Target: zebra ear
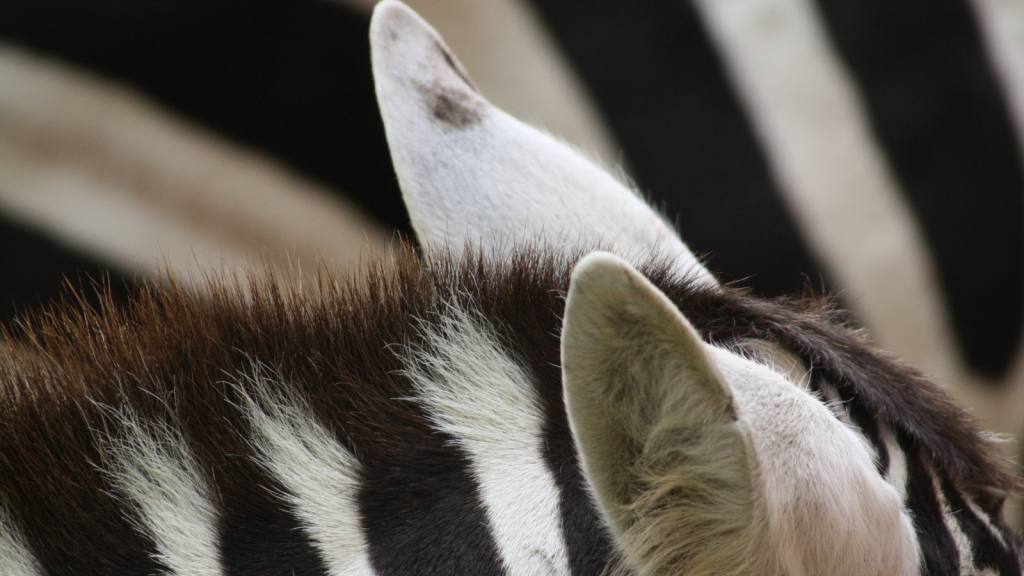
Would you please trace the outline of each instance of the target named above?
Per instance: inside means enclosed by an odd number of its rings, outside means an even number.
[[[572,273],[563,328],[561,350],[564,392],[570,424],[586,475],[600,506],[626,556],[639,567],[665,567],[665,553],[694,563],[715,551],[715,537],[733,538],[751,525],[754,488],[752,448],[737,419],[732,391],[716,366],[714,352],[667,297],[627,263],[611,254],[596,252],[581,260]]]
[[[398,1],[386,0],[376,6],[371,25],[372,62],[378,100],[396,173],[415,231],[423,245],[461,250],[469,243],[494,250],[517,245],[521,240],[540,241],[552,246],[605,245],[626,256],[648,256],[651,251],[713,281],[673,231],[658,214],[628,188],[560,141],[520,122],[493,106],[482,96],[436,32],[416,14]]]

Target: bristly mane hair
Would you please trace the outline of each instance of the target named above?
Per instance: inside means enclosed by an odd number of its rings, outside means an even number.
[[[0,506],[22,530],[44,568],[78,566],[86,574],[97,557],[111,559],[108,567],[159,570],[152,541],[132,527],[138,523],[102,470],[104,442],[121,434],[128,413],[139,421],[178,429],[216,491],[221,531],[264,540],[268,549],[284,541],[294,548],[282,558],[299,572],[320,560],[291,535],[297,526],[277,482],[259,465],[239,406],[254,395],[254,369],[272,372],[276,377],[258,381],[302,402],[361,461],[364,526],[369,534],[389,532],[382,511],[437,505],[428,501],[402,500],[387,492],[397,483],[432,482],[436,493],[473,491],[465,458],[450,449],[450,438],[432,428],[418,404],[400,400],[414,395],[402,364],[401,347],[426,345],[421,327],[454,305],[483,318],[534,379],[545,416],[546,461],[567,504],[562,505],[566,532],[598,521],[595,510],[583,501],[580,469],[563,464],[577,461],[563,405],[559,359],[559,335],[571,268],[582,252],[566,256],[543,250],[517,252],[506,258],[433,256],[422,260],[405,244],[394,250],[392,263],[375,262],[356,280],[323,276],[317,287],[284,288],[272,278],[239,282],[214,281],[201,296],[177,287],[141,289],[127,308],[116,307],[108,298],[99,310],[65,305],[23,320],[15,329],[30,353],[13,353],[8,341],[0,344],[0,412],[7,422],[0,430]],[[891,426],[903,447],[915,449],[990,514],[996,515],[1006,494],[1019,486],[962,410],[919,374],[869,347],[826,300],[815,298],[763,300],[742,289],[701,286],[677,275],[664,263],[648,262],[638,268],[677,305],[708,342],[729,346],[751,338],[774,342],[803,360],[814,378],[824,378],[839,391],[856,423],[870,436],[874,417]],[[608,560],[611,549],[605,534],[569,550],[575,567]],[[225,567],[245,568],[252,561],[228,547],[222,551]],[[477,546],[486,557],[493,545],[470,534],[436,538],[463,538],[460,547]],[[414,552],[427,554],[454,542],[409,542]],[[468,506],[454,512],[469,517],[481,512]]]

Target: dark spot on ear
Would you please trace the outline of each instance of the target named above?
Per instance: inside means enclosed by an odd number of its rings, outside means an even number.
[[[483,115],[483,109],[479,100],[470,93],[435,82],[429,86],[419,85],[417,87],[425,102],[428,106],[433,118],[451,128],[458,129],[464,129],[479,122]]]
[[[479,93],[478,89],[459,61],[454,57],[448,47],[443,43],[435,39],[435,45],[437,49],[443,56],[445,61],[452,70],[475,92]]]
[[[482,115],[479,109],[462,93],[445,91],[440,91],[434,95],[433,114],[435,118],[456,128],[465,128],[480,121]]]

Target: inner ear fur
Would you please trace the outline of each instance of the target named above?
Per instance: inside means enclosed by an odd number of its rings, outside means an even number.
[[[759,518],[755,493],[756,466],[750,442],[738,421],[731,390],[716,366],[711,352],[688,321],[664,295],[628,263],[611,254],[597,252],[582,259],[573,271],[567,301],[561,348],[564,393],[570,423],[585,475],[627,561],[643,573],[691,574],[714,568],[718,574],[749,570],[750,550],[759,539]]]

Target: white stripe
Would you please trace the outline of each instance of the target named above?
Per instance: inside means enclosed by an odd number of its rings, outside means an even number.
[[[961,528],[943,492],[937,475],[929,467],[928,472],[932,480],[932,484],[937,499],[940,505],[944,523],[949,531],[957,549],[959,558],[959,576],[977,576],[977,572],[974,566],[973,550],[970,541]]]
[[[29,548],[20,529],[14,523],[5,509],[0,504],[0,572],[6,576],[42,576],[42,571],[36,558]]]
[[[1011,117],[1015,124],[1017,140],[1024,153],[1024,3],[1016,0],[972,0],[981,30],[1002,88],[1006,96]],[[1024,427],[1024,411],[1018,408],[1024,401],[1024,341],[1016,353],[1014,365],[1008,378],[1000,385],[994,386],[987,382],[979,383],[972,391],[973,395],[965,398],[966,403],[979,412],[979,419],[984,420],[998,432],[1006,434],[1018,434]],[[1016,528],[1020,529],[1021,513],[1018,505],[1009,507],[1007,517]],[[1015,459],[1018,455],[1019,447],[1014,441],[1000,444],[1005,456]]]
[[[895,179],[872,134],[857,90],[829,42],[822,22],[810,0],[694,0],[722,54],[753,121],[790,208],[814,250],[882,344],[946,383],[955,372],[955,353],[929,253],[911,213],[902,198]]]
[[[99,441],[104,457],[104,472],[110,477],[118,492],[136,507],[141,523],[137,528],[152,539],[157,549],[156,558],[169,568],[170,573],[179,576],[218,576],[222,574],[217,546],[217,511],[213,496],[214,492],[205,479],[180,432],[166,425],[142,422],[133,414],[126,412],[119,414],[123,427],[121,435]]]
[[[1010,114],[1016,124],[1018,143],[1024,138],[1024,2],[1013,0],[970,0],[974,6],[983,37],[993,61],[994,67],[1008,101]]]
[[[899,493],[901,502],[906,502],[907,498],[907,490],[908,472],[905,454],[899,445],[890,427],[883,423],[879,423],[879,434],[886,447],[889,457],[889,467],[885,474],[886,479]]]
[[[990,533],[1000,544],[1005,550],[1014,550],[1014,548],[1008,545],[1003,532],[996,527],[991,521],[990,517],[966,494],[962,495],[968,507],[974,514],[986,527]]]
[[[522,368],[503,351],[481,322],[473,321],[462,311],[449,310],[438,325],[427,329],[428,349],[412,351],[408,360],[408,372],[435,426],[454,437],[471,458],[473,472],[480,484],[481,494],[494,536],[507,571],[511,576],[522,575],[568,574],[569,570],[559,508],[559,494],[541,454],[543,419],[534,388]]]
[[[287,399],[271,392],[270,384],[257,373],[251,380],[260,397],[258,402],[239,389],[243,399],[243,409],[253,428],[254,437],[252,442],[261,463],[288,492],[282,496],[295,507],[295,511],[333,576],[369,576],[373,574],[366,541],[361,527],[356,494],[359,486],[360,464],[315,418],[297,399]]]

